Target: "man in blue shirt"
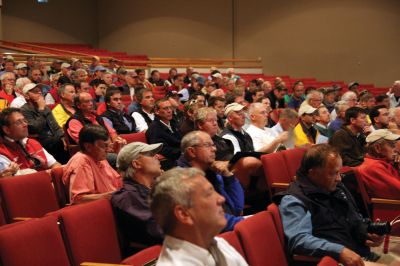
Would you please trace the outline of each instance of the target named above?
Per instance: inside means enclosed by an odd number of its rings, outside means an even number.
[[[216,148],[210,136],[206,133],[202,131],[193,131],[184,136],[181,143],[181,149],[183,154],[178,161],[178,166],[183,167],[193,167],[204,171],[208,180],[213,186],[216,191],[226,199],[223,206],[225,213],[225,217],[228,221],[223,231],[231,231],[236,223],[244,219],[241,215],[244,207],[244,192],[238,180],[228,168],[228,161],[215,161],[215,156]]]
[[[383,237],[373,234],[367,233],[367,223],[359,213],[351,195],[341,182],[340,170],[342,166],[342,160],[339,154],[332,146],[325,144],[311,146],[306,152],[297,175],[297,180],[290,185],[287,192],[275,197],[276,202],[280,203],[279,208],[282,218],[285,235],[287,239],[287,247],[290,254],[310,255],[316,257],[331,256],[345,265],[364,265],[361,258],[373,259],[374,253],[371,253],[369,247],[381,245]]]

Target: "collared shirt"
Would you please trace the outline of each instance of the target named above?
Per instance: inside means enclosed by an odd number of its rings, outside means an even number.
[[[259,150],[267,145],[271,144],[276,138],[276,136],[272,129],[264,127],[264,129],[262,129],[251,124],[246,130],[247,132],[251,137],[253,141],[254,150],[259,152]]]
[[[54,108],[53,108],[52,112],[55,119],[58,124],[62,129],[69,118],[70,118],[72,114],[67,113],[61,104],[59,104]]]
[[[135,120],[136,126],[136,128],[137,132],[141,132],[147,130],[148,128],[148,126],[145,120],[142,115],[138,112],[133,112],[131,116]],[[155,116],[155,114],[153,113],[147,113],[144,109],[143,112],[145,112],[151,120],[154,120]]]
[[[225,266],[248,265],[241,255],[227,242],[223,239],[216,236],[208,250],[184,240],[178,239],[168,235],[165,238],[161,252],[156,265],[161,266],[171,265],[172,266],[185,266],[189,265],[193,266],[197,265],[206,266]]]
[[[158,225],[153,217],[148,200],[150,189],[142,184],[132,179],[125,179],[123,182],[123,187],[119,190],[113,193],[111,200],[111,203],[114,209],[116,218],[122,233],[129,242],[133,242],[148,246],[161,243],[163,238],[163,234],[161,229]],[[135,231],[131,229],[135,227]]]
[[[285,235],[288,240],[288,246],[289,254],[299,254],[320,257],[328,255],[338,260],[340,254],[344,247],[343,245],[330,242],[330,241],[313,236],[313,230],[311,217],[311,213],[307,211],[305,205],[297,198],[291,195],[287,195],[282,198],[279,209],[282,220]]]
[[[79,133],[80,131],[84,126],[79,120],[75,119],[71,119],[68,125],[68,127],[67,131],[69,136],[77,143],[79,142]],[[111,139],[113,139],[117,134],[115,130],[106,123],[104,123],[106,128],[110,135]],[[99,125],[99,124],[96,119],[96,116],[94,115],[84,116],[94,124],[95,125]]]
[[[389,95],[390,104],[390,108],[394,108],[400,105],[400,97],[397,97],[397,100],[396,98],[394,94],[395,93],[387,93],[388,97]]]
[[[10,107],[19,108],[21,108],[25,103],[26,105],[26,100],[24,96],[22,95],[17,95],[17,97],[11,102]]]
[[[94,160],[91,156],[78,152],[72,157],[64,168],[63,183],[69,187],[70,202],[73,203],[79,201],[82,196],[90,194],[99,194],[116,190],[120,188],[122,184],[122,181],[120,176],[109,164],[106,159],[98,162]]]

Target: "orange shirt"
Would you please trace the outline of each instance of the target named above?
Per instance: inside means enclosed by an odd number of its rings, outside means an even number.
[[[97,162],[91,157],[85,154],[78,152],[72,157],[64,168],[63,183],[69,187],[69,195],[71,203],[81,200],[80,199],[83,195],[92,194],[98,194],[118,190],[122,185],[122,180],[120,176],[109,164],[106,160],[104,160]]]

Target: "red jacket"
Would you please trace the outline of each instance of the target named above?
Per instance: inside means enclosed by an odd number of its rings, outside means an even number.
[[[359,172],[362,177],[371,198],[372,197],[391,199],[395,199],[400,200],[400,177],[399,170],[395,169],[392,164],[388,162],[383,159],[377,158],[372,157],[367,154],[365,157],[364,161],[358,168]]]
[[[22,147],[15,142],[10,141],[5,139],[3,139],[0,144],[0,154],[6,157],[10,160],[15,162],[21,164],[20,169],[33,168],[31,169],[42,170],[48,169],[47,164],[47,159],[45,154],[43,148],[39,142],[33,139],[28,139],[25,147],[26,153]],[[32,158],[36,158],[40,160],[41,163],[40,166],[35,166],[34,161]],[[26,152],[30,155],[28,159]]]

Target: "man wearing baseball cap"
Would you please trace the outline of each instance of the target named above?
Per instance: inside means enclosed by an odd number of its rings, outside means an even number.
[[[374,131],[368,135],[366,139],[367,145],[367,154],[365,155],[364,162],[359,166],[358,170],[371,197],[394,199],[400,200],[400,178],[398,162],[399,162],[399,156],[396,147],[397,142],[400,138],[400,135],[394,134],[387,129],[380,129]]]
[[[319,134],[317,130],[313,127],[315,123],[315,117],[317,109],[307,104],[302,104],[299,110],[298,114],[300,121],[294,129],[294,143],[295,147],[303,147],[311,145],[316,143],[316,140]]]
[[[163,238],[162,231],[153,218],[148,201],[148,197],[155,178],[159,176],[162,172],[159,160],[157,158],[157,153],[162,149],[162,144],[158,143],[149,145],[141,142],[133,142],[123,147],[119,153],[117,159],[117,164],[118,170],[123,178],[123,187],[112,195],[111,202],[115,211],[118,224],[126,240],[144,246],[149,246],[161,243]]]

